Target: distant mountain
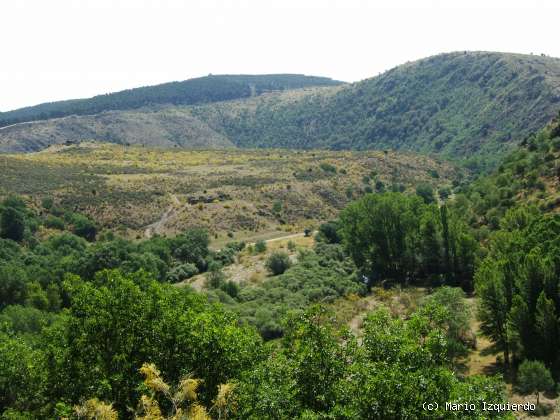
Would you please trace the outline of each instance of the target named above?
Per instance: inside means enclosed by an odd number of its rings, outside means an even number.
[[[128,110],[148,106],[167,104],[180,105],[190,105],[244,98],[261,94],[265,92],[317,86],[334,86],[343,83],[328,78],[293,74],[276,74],[272,75],[213,75],[176,82],[165,83],[159,85],[136,88],[89,98],[54,102],[37,105],[6,112],[0,113],[0,127],[22,122],[34,121],[73,115],[89,115],[111,110]]]
[[[39,150],[51,144],[74,140],[92,139],[109,142],[179,147],[261,147],[345,149],[389,149],[436,153],[448,158],[469,159],[474,168],[481,162],[494,161],[527,136],[549,122],[560,108],[560,59],[542,56],[486,52],[455,52],[431,57],[399,66],[376,77],[352,84],[343,84],[327,79],[297,76],[211,76],[205,83],[218,80],[228,86],[234,77],[236,89],[213,90],[214,96],[191,93],[176,96],[191,98],[187,105],[169,105],[174,94],[173,84],[163,85],[167,102],[129,101],[143,108],[131,111],[106,111],[93,117],[70,117],[0,128],[0,151],[28,151]],[[154,87],[128,91],[131,97],[137,92]],[[24,110],[14,111],[24,118]],[[0,118],[7,121],[5,112]]]

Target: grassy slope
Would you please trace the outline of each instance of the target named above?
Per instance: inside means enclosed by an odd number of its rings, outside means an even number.
[[[129,234],[142,236],[148,225],[157,221],[167,211],[169,216],[159,229],[160,233],[172,233],[189,226],[205,226],[221,240],[228,231],[235,232],[236,238],[250,237],[256,232],[269,232],[278,229],[286,231],[301,231],[303,227],[332,217],[352,198],[356,198],[367,188],[375,188],[376,180],[383,181],[388,189],[394,181],[410,188],[420,181],[449,185],[452,177],[462,177],[449,165],[438,163],[429,158],[405,154],[374,152],[365,153],[317,151],[255,150],[177,151],[108,145],[85,144],[81,146],[60,147],[37,153],[0,156],[0,167],[4,171],[0,181],[0,196],[10,192],[28,195],[38,203],[42,197],[53,196],[60,207],[86,212],[103,226],[128,229]],[[430,175],[430,170],[438,170],[439,180]],[[338,169],[336,173],[329,171],[332,167],[320,164],[329,164]],[[362,178],[367,175],[371,178],[366,186]]]

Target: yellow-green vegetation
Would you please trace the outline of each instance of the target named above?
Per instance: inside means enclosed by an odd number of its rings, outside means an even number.
[[[59,146],[37,153],[22,155],[1,155],[0,160],[3,175],[0,181],[0,196],[12,192],[27,196],[38,209],[42,199],[52,198],[56,209],[78,211],[89,216],[102,227],[116,230],[129,237],[150,236],[154,234],[173,234],[193,226],[206,227],[215,240],[223,242],[242,239],[249,241],[263,231],[272,238],[276,232],[301,232],[304,228],[316,226],[319,221],[331,219],[350,201],[368,192],[388,190],[413,190],[418,183],[425,182],[435,185],[451,185],[452,178],[463,176],[451,166],[426,157],[378,151],[354,152],[266,150],[231,150],[193,151],[165,150],[86,143],[79,146]]]

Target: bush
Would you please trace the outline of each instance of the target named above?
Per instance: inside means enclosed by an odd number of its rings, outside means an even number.
[[[438,193],[440,197],[442,200],[446,200],[451,194],[451,190],[447,187],[441,187],[438,191]]]
[[[272,210],[273,212],[278,214],[279,213],[282,211],[282,203],[279,201],[275,201],[273,205]]]
[[[60,218],[52,215],[48,215],[50,216],[47,216],[43,223],[43,225],[47,228],[62,230],[64,230],[65,226],[65,225],[64,221]]]
[[[255,243],[254,249],[256,253],[262,253],[266,251],[267,247],[266,243],[264,240],[260,240]]]
[[[328,163],[322,163],[321,162],[320,167],[324,172],[332,173],[336,173],[337,171],[336,167]]]
[[[318,239],[323,240],[329,243],[340,243],[342,239],[338,233],[339,225],[337,221],[331,221],[320,225],[319,230]]]
[[[213,263],[206,276],[207,280],[207,284],[209,288],[217,289],[222,287],[224,285],[226,277],[222,270],[220,266]]]
[[[170,269],[167,275],[167,280],[172,283],[178,282],[182,280],[191,278],[199,272],[198,268],[194,264],[190,263],[184,263],[186,264],[181,264]]]
[[[24,235],[25,227],[24,217],[21,211],[13,207],[6,207],[2,212],[0,219],[0,237],[13,240],[17,242],[21,241]]]
[[[94,241],[97,233],[97,229],[95,225],[91,220],[84,216],[79,214],[75,214],[71,216],[71,222],[73,226],[73,231],[76,235],[80,236],[89,241]]]
[[[291,262],[288,255],[284,252],[277,251],[271,254],[267,260],[265,265],[272,275],[277,275],[282,274],[291,266]]]
[[[435,202],[434,192],[432,186],[426,183],[421,183],[423,184],[419,184],[416,188],[416,194],[423,199],[426,204],[429,204]]]
[[[519,390],[523,394],[527,394],[534,393],[537,399],[537,406],[539,403],[539,396],[540,392],[544,392],[550,390],[555,385],[550,372],[541,361],[532,361],[526,360],[520,365],[517,377]]]
[[[227,293],[230,297],[235,298],[236,298],[239,293],[240,288],[238,284],[230,280],[231,281],[224,282],[220,287],[220,289]]]
[[[53,207],[54,203],[54,202],[53,198],[49,197],[46,197],[42,199],[42,207],[47,210],[49,210]]]

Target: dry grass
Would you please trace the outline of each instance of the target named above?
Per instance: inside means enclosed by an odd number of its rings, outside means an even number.
[[[38,205],[42,197],[54,197],[56,205],[66,209],[86,213],[104,227],[112,229],[132,238],[144,236],[149,225],[158,223],[154,233],[173,234],[192,226],[206,227],[218,247],[232,240],[256,241],[261,233],[266,238],[301,232],[306,228],[315,228],[319,222],[335,217],[349,200],[357,198],[368,188],[375,188],[375,180],[381,181],[388,187],[398,182],[410,190],[419,182],[426,181],[435,184],[448,184],[456,174],[450,165],[436,162],[428,157],[375,151],[363,152],[264,150],[210,150],[188,151],[84,143],[78,146],[59,146],[39,153],[0,156],[0,167],[4,169],[0,182],[0,196],[13,192],[27,196]],[[335,173],[320,167],[325,163],[337,168]],[[441,178],[433,179],[428,172],[433,169],[437,170]],[[364,183],[363,176],[370,176],[369,185]]]

